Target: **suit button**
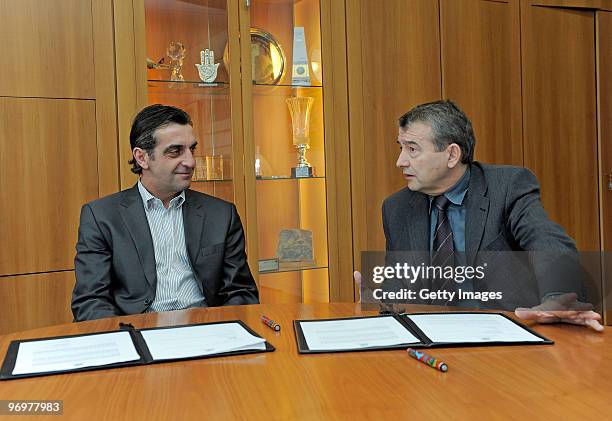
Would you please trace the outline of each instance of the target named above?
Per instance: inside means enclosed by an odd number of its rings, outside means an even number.
[[[146,304],[144,305],[148,305],[151,304],[152,300],[150,298],[146,298],[148,299],[145,299],[144,303]]]

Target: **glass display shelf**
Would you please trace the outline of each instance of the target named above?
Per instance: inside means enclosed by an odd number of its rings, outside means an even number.
[[[278,270],[262,271],[258,272],[260,276],[270,274],[275,274],[289,272],[300,272],[314,270],[324,269],[328,269],[328,265],[316,265],[318,264],[310,265],[292,265],[289,267],[283,267],[282,261]]]
[[[299,180],[320,179],[325,179],[325,176],[302,177],[280,176],[263,176],[261,177],[256,177],[257,182],[258,181],[275,181],[286,180]]]
[[[229,83],[224,82],[206,83],[194,80],[180,81],[175,81],[156,79],[148,79],[147,84],[148,90],[150,94],[161,93],[171,93],[217,95],[229,95]]]
[[[253,85],[259,88],[260,87],[282,87],[295,88],[316,89],[321,89],[324,87],[321,85],[311,85],[289,84],[285,84],[281,83],[275,84],[259,83],[253,82]]]
[[[192,183],[204,183],[223,182],[231,182],[234,180],[231,178],[226,178],[224,179],[203,179],[191,180]]]

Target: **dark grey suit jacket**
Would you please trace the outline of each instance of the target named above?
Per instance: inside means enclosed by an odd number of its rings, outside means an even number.
[[[76,246],[75,268],[77,281],[73,292],[72,309],[75,320],[80,321],[120,315],[142,313],[149,307],[155,298],[157,281],[155,257],[152,239],[139,189],[135,187],[97,200],[82,206],[78,242]],[[197,281],[201,286],[208,306],[258,304],[258,291],[246,260],[243,229],[234,204],[191,190],[186,190],[183,214],[187,252]]]
[[[468,190],[465,200],[466,212],[465,234],[466,264],[472,266],[483,263],[480,257],[486,255],[488,276],[481,282],[475,282],[475,289],[481,291],[504,291],[504,297],[500,302],[490,302],[492,307],[510,309],[520,306],[538,305],[542,297],[550,293],[569,292],[580,292],[580,285],[575,278],[576,272],[569,273],[567,269],[576,270],[575,266],[568,264],[568,255],[573,263],[577,262],[577,252],[574,242],[559,225],[549,219],[540,202],[539,186],[535,177],[529,170],[520,167],[487,165],[476,162],[472,164]],[[387,252],[402,251],[422,252],[421,255],[428,254],[430,241],[429,202],[427,195],[404,188],[386,199],[383,204],[382,213]],[[506,253],[513,251],[525,251],[531,253]]]

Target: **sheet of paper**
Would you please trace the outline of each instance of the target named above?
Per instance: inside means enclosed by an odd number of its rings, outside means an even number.
[[[310,350],[325,351],[357,349],[390,346],[402,344],[420,343],[419,339],[414,336],[399,322],[394,317],[380,317],[353,319],[321,321],[304,321],[300,323],[306,341]]]
[[[252,335],[237,322],[207,325],[189,326],[183,327],[140,331],[154,360],[160,360],[210,355],[232,351],[249,350],[265,350],[265,339]]]
[[[458,314],[446,313],[441,314],[407,315],[433,342],[458,343],[510,342],[543,342],[544,340],[524,329],[520,326],[498,314]]]
[[[140,359],[128,332],[126,331],[75,337],[71,338],[64,338],[20,343],[15,365],[12,374],[14,375],[58,371],[99,366],[115,363],[131,361]]]

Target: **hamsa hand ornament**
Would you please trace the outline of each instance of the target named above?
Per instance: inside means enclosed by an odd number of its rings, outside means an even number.
[[[202,81],[206,83],[211,83],[215,81],[220,63],[215,64],[214,59],[214,51],[207,49],[200,53],[201,60],[201,64],[195,64],[198,70],[199,76]]]

